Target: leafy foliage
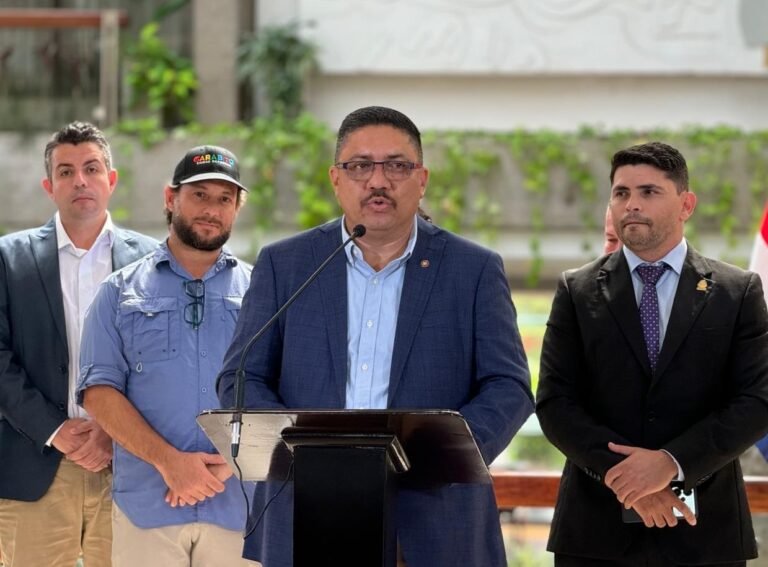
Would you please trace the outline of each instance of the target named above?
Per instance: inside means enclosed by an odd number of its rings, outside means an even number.
[[[542,263],[541,238],[548,231],[561,229],[562,222],[583,227],[585,234],[595,235],[601,226],[604,209],[598,205],[609,198],[609,161],[615,150],[650,140],[663,140],[679,148],[688,159],[692,188],[699,196],[695,223],[688,224],[687,235],[697,246],[698,230],[718,230],[729,247],[734,247],[739,233],[752,235],[768,195],[768,132],[744,132],[728,127],[704,128],[642,132],[624,130],[606,132],[586,127],[576,132],[515,130],[510,132],[424,132],[424,152],[431,171],[425,207],[436,223],[456,232],[475,231],[491,239],[502,228],[524,230],[529,236],[530,261],[527,281],[532,287],[537,284]],[[333,153],[334,132],[310,114],[303,113],[292,119],[280,113],[258,118],[249,123],[208,128],[189,124],[185,132],[241,140],[245,146],[241,156],[246,169],[253,171],[249,201],[259,227],[265,228],[289,221],[301,228],[313,227],[340,214],[327,176]],[[118,130],[137,136],[145,143],[156,143],[168,135],[159,128],[157,121],[149,119],[122,123]],[[288,186],[294,189],[293,200],[278,192]],[[293,219],[285,219],[286,210],[297,211]]]
[[[131,88],[133,107],[144,104],[159,115],[161,124],[165,127],[172,127],[191,121],[194,116],[194,96],[198,83],[191,61],[174,53],[158,35],[158,22],[150,22],[141,29],[138,41],[128,49],[127,55],[129,66],[126,79]]]
[[[239,50],[239,75],[250,82],[253,88],[263,87],[270,115],[281,114],[291,118],[297,117],[301,112],[303,105],[302,97],[304,81],[308,72],[317,66],[315,46],[300,37],[297,23],[282,26],[267,26],[243,41]]]

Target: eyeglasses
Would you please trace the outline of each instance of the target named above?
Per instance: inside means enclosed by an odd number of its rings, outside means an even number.
[[[384,174],[387,179],[391,181],[400,181],[409,178],[413,170],[423,168],[422,164],[415,163],[407,161],[395,160],[376,161],[368,160],[354,160],[356,161],[340,162],[334,164],[335,167],[345,170],[349,178],[356,181],[366,181],[372,176],[376,165],[381,165]]]
[[[184,281],[184,287],[185,293],[193,300],[185,306],[184,314],[185,322],[192,325],[193,329],[198,329],[203,322],[204,314],[205,282],[200,279]]]

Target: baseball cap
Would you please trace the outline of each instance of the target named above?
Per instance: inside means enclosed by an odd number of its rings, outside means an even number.
[[[240,183],[240,177],[237,157],[227,149],[217,146],[205,145],[190,149],[176,166],[171,184],[174,188],[186,183],[192,183],[207,180],[222,180],[235,184],[240,188],[247,191],[246,187]]]

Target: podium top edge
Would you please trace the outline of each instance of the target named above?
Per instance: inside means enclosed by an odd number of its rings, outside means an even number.
[[[237,411],[233,408],[227,408],[223,409],[214,409],[202,411],[199,415],[232,415],[235,413],[240,413],[244,415],[252,414],[265,415],[281,415],[288,414],[293,415],[300,414],[335,415],[345,415],[352,414],[369,415],[373,416],[378,415],[386,416],[399,415],[451,415],[462,416],[459,412],[454,410],[438,409],[326,409],[293,408],[277,409],[258,409],[250,408]]]

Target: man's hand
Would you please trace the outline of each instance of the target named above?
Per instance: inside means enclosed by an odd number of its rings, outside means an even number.
[[[51,445],[65,455],[79,448],[87,439],[86,433],[77,428],[88,420],[81,418],[71,418],[64,421],[64,422],[52,440]]]
[[[624,460],[610,469],[605,476],[605,483],[616,495],[618,499],[627,508],[633,507],[638,500],[646,496],[660,491],[668,487],[671,481],[677,477],[677,466],[672,458],[665,451],[647,449],[617,444],[609,442],[608,446],[611,451],[627,456]]]
[[[675,494],[670,487],[668,487],[660,491],[643,497],[638,500],[633,507],[636,512],[640,515],[646,527],[673,527],[677,525],[679,519],[675,516],[673,507],[683,514],[683,519],[693,526],[696,525],[696,518],[692,511]]]
[[[210,465],[226,465],[224,458],[217,454],[211,454],[199,452],[192,453],[176,451],[173,456],[162,465],[158,469],[169,489],[166,494],[165,501],[173,507],[188,505],[193,505],[224,491],[225,485],[209,468]]]
[[[76,425],[73,430],[77,434],[86,441],[75,450],[65,454],[66,458],[72,461],[87,470],[93,472],[97,472],[107,467],[112,459],[113,453],[113,446],[111,438],[106,434],[98,423],[94,420],[90,419]]]
[[[216,478],[222,482],[225,482],[233,473],[228,464],[224,463],[225,464],[209,464],[205,466]],[[187,505],[172,489],[168,489],[165,499],[172,507],[179,506],[183,506]]]
[[[226,462],[222,464],[211,464],[207,465],[208,470],[219,480],[222,482],[224,482],[232,476],[233,472],[229,465]]]

